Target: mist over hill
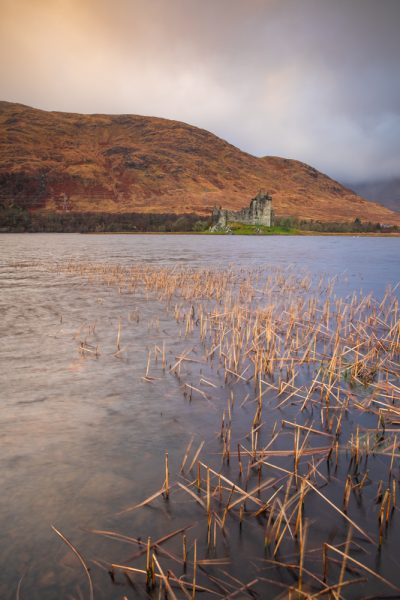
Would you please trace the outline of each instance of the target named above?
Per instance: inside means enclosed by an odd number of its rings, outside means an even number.
[[[354,191],[369,200],[377,202],[390,209],[395,211],[400,212],[400,178],[394,178],[386,180],[381,180],[370,182],[361,182],[349,185]]]

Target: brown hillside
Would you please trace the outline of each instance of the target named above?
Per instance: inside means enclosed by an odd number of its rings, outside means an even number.
[[[366,201],[330,178],[301,162],[274,157],[257,158],[242,151],[207,131],[179,122],[159,118],[130,115],[86,115],[43,111],[12,103],[0,102],[0,203],[17,205],[33,210],[49,211],[60,210],[113,212],[163,212],[208,214],[214,204],[222,204],[225,208],[237,209],[247,204],[261,187],[272,193],[274,209],[277,214],[332,221],[354,220],[357,216],[364,221],[400,223],[400,216],[377,204]]]

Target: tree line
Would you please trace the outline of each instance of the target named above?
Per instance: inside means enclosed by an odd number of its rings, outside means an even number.
[[[118,232],[167,232],[204,231],[210,227],[210,219],[194,214],[179,215],[175,214],[139,213],[109,213],[75,212],[50,213],[30,212],[19,207],[0,207],[0,232],[54,232],[73,233]]]
[[[0,206],[0,232],[58,232],[71,233],[134,232],[202,232],[208,230],[211,224],[211,218],[190,214],[179,215],[175,214],[141,213],[104,213],[82,212],[66,212],[54,213],[32,212],[17,206]],[[383,225],[379,223],[363,222],[357,218],[352,222],[323,222],[315,220],[300,220],[294,217],[274,217],[274,225],[288,231],[292,230],[337,233],[351,233],[396,232],[400,231],[400,227]]]

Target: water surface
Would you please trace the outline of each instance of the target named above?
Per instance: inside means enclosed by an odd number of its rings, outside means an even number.
[[[169,450],[171,470],[175,470],[191,435],[217,449],[214,435],[219,426],[219,409],[204,402],[184,402],[180,383],[172,376],[165,376],[160,385],[143,381],[148,349],[166,340],[169,364],[186,348],[190,349],[190,341],[176,338],[176,322],[155,296],[122,294],[97,282],[89,286],[84,278],[59,275],[39,266],[38,261],[61,263],[71,260],[125,264],[145,263],[157,266],[182,265],[223,269],[231,265],[247,270],[256,267],[285,269],[289,272],[309,273],[316,279],[322,275],[338,276],[336,292],[344,296],[360,289],[381,299],[388,284],[395,286],[400,278],[400,239],[393,238],[309,237],[231,237],[139,235],[12,234],[0,236],[1,398],[0,435],[1,442],[0,557],[2,568],[1,598],[13,598],[21,575],[21,597],[38,598],[77,597],[86,584],[75,558],[50,529],[53,523],[87,555],[107,558],[109,543],[101,538],[92,539],[84,529],[118,529],[132,536],[147,535],[150,522],[116,517],[117,512],[155,492],[163,481],[164,451]],[[81,356],[78,345],[87,337],[97,339],[102,351],[99,357]],[[105,574],[103,591],[97,589],[97,597],[119,598],[130,591],[116,592]],[[122,359],[114,357],[119,320],[125,325],[120,343],[125,348]],[[183,508],[179,520],[165,512],[171,528],[191,517]],[[154,520],[152,535],[163,534],[162,526]],[[89,331],[96,324],[95,334]]]

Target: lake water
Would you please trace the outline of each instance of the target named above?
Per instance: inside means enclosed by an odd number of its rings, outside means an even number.
[[[345,297],[360,290],[381,300],[389,283],[395,288],[400,279],[400,238],[314,237],[269,237],[126,235],[14,234],[0,236],[0,297],[1,365],[0,462],[1,598],[14,598],[20,580],[20,598],[43,599],[88,597],[84,573],[75,556],[51,529],[54,524],[92,563],[96,598],[137,598],[143,591],[132,589],[122,577],[114,585],[100,561],[121,562],[138,549],[88,532],[92,529],[117,531],[131,537],[156,538],[196,520],[186,503],[179,499],[153,509],[118,515],[124,508],[138,503],[161,488],[164,476],[164,453],[168,449],[171,474],[177,471],[190,438],[194,437],[193,448],[204,440],[209,459],[220,450],[215,435],[220,426],[221,410],[217,400],[188,402],[183,396],[181,382],[171,374],[161,374],[160,364],[153,369],[157,377],[152,383],[144,379],[149,349],[166,344],[168,366],[184,351],[193,349],[193,340],[177,337],[176,321],[157,296],[142,290],[129,294],[95,280],[90,286],[84,277],[54,272],[47,265],[72,261],[160,267],[228,269],[279,269],[288,276],[308,274],[313,278],[337,276],[336,295]],[[247,574],[240,557],[253,552],[250,525],[249,542],[238,535],[229,540],[238,564],[233,571],[246,581]],[[392,538],[386,572],[377,557],[373,567],[400,582],[398,566],[394,565],[396,546]],[[80,351],[80,344],[88,339],[101,347],[99,357]],[[279,589],[266,587],[259,597],[270,598],[279,597]],[[115,357],[115,346],[120,321],[122,355]]]

